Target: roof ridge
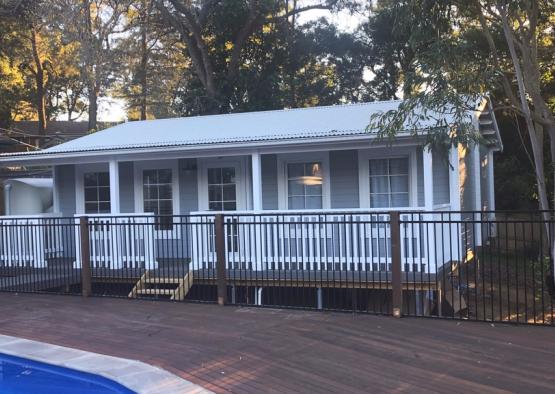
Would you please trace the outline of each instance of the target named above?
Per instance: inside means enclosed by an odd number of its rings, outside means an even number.
[[[389,100],[365,102],[353,103],[334,104],[321,106],[312,106],[292,108],[288,108],[268,110],[237,112],[218,114],[212,114],[188,116],[171,117],[167,118],[153,119],[134,121],[129,121],[117,124],[113,127],[130,123],[151,122],[183,119],[187,119],[207,117],[227,117],[247,115],[255,115],[271,113],[301,111],[315,111],[333,108],[346,107],[369,106],[378,105],[388,103],[402,102],[404,100],[398,99],[393,100]]]

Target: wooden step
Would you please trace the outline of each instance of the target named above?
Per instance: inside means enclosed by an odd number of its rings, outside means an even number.
[[[154,295],[168,295],[170,296],[174,294],[175,290],[176,289],[163,289],[153,288],[149,288],[147,289],[141,289],[137,290],[138,295],[139,294]]]
[[[193,284],[193,276],[192,272],[188,272],[183,278],[165,277],[155,277],[150,271],[146,271],[137,282],[131,291],[128,295],[129,298],[137,298],[138,295],[163,295],[170,296],[170,300],[182,300],[185,298]],[[156,285],[174,285],[173,288],[157,288]]]
[[[160,277],[152,276],[145,279],[143,283],[154,284],[179,284],[182,279],[183,278],[178,278]]]

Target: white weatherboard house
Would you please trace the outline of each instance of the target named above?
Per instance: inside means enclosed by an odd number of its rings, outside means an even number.
[[[500,149],[501,143],[495,120],[488,101],[484,100],[470,115],[475,128],[484,136],[484,144],[467,148],[452,149],[447,160],[423,148],[424,140],[402,131],[394,143],[376,141],[375,135],[366,131],[371,114],[397,108],[400,102],[392,101],[285,110],[128,122],[41,151],[4,155],[0,159],[0,166],[51,166],[54,182],[54,215],[69,217],[86,215],[97,221],[110,217],[117,221],[150,220],[153,215],[212,214],[219,211],[263,214],[264,221],[296,220],[303,215],[299,223],[330,213],[329,220],[348,214],[360,218],[391,210],[432,212],[494,209],[493,170],[493,152]],[[179,217],[174,217],[146,232],[125,231],[117,250],[102,250],[100,244],[116,234],[108,231],[91,236],[99,245],[92,247],[93,263],[110,268],[155,265],[165,257],[184,257],[191,253],[200,256],[214,252],[205,236],[190,234],[178,226]],[[341,263],[361,255],[353,246],[349,252],[346,245],[365,245],[372,257],[382,253],[384,245],[374,240],[372,229],[354,234],[334,233],[334,228],[310,227],[285,232],[277,225],[274,231],[264,233],[265,243],[295,245],[299,239],[325,238],[325,252],[307,246],[302,253],[314,256],[325,253],[325,261],[335,261],[334,256],[341,255]],[[433,270],[432,265],[413,243],[405,241],[403,254],[414,259],[404,270],[423,272]],[[293,263],[289,254],[276,257],[274,248],[257,252],[248,258],[256,270],[267,268],[268,260]],[[235,246],[256,243],[262,240],[250,238],[233,242]],[[418,237],[417,228],[404,233],[405,240]],[[347,266],[353,269],[381,269],[377,265]],[[44,255],[39,255],[34,264],[44,264]],[[482,235],[477,234],[476,245],[482,241]],[[231,255],[227,264],[235,264]]]

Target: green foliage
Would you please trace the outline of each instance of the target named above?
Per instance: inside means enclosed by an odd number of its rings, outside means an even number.
[[[472,111],[479,97],[490,96],[498,118],[517,119],[517,122],[504,122],[500,130],[506,151],[495,161],[500,173],[495,176],[500,184],[497,190],[510,208],[528,208],[530,199],[538,199],[538,192],[534,190],[534,183],[539,183],[530,143],[530,133],[546,134],[539,138],[539,160],[546,179],[541,179],[547,186],[547,194],[552,197],[553,161],[550,157],[549,144],[553,144],[553,114],[555,99],[555,3],[546,1],[517,1],[508,3],[506,10],[518,50],[519,63],[526,73],[527,105],[534,114],[534,131],[523,122],[524,111],[519,98],[514,62],[510,55],[500,12],[504,3],[484,0],[465,2],[450,0],[404,0],[400,1],[378,1],[366,29],[371,39],[373,51],[378,55],[374,84],[382,93],[381,98],[395,97],[395,92],[403,91],[405,100],[398,110],[376,115],[372,118],[368,129],[383,138],[393,139],[402,131],[422,136],[433,149],[460,144],[467,144],[481,140],[469,123],[468,110]],[[544,112],[540,107],[545,102],[552,113]],[[521,124],[520,134],[515,132],[515,124]],[[423,130],[423,125],[430,126],[428,133]]]

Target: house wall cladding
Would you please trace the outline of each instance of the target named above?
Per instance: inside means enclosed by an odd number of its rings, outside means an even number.
[[[447,157],[443,154],[438,152],[433,152],[432,155],[433,179],[433,192],[434,196],[433,200],[434,204],[448,204],[450,200],[449,175],[450,169]]]
[[[135,211],[134,202],[134,187],[133,183],[134,177],[134,167],[133,162],[119,162],[119,179],[120,183],[119,187],[120,195],[120,207],[121,213],[132,213]]]
[[[278,200],[278,186],[277,163],[277,155],[273,154],[266,155],[262,155],[262,191],[263,209],[271,210],[275,210],[279,209]]]
[[[59,202],[59,206],[63,217],[72,217],[76,212],[75,178],[75,165],[62,165],[54,167],[55,175],[55,187],[57,191]]]
[[[343,150],[341,151],[331,151],[329,159],[330,161],[330,203],[332,209],[349,208],[359,208],[359,190],[358,157],[358,151],[354,150]]]
[[[330,203],[332,209],[340,209],[359,208],[359,183],[358,150],[339,150],[330,152],[330,182],[331,188]],[[180,214],[186,214],[199,210],[198,191],[198,164],[196,159],[178,159],[179,196],[180,200]],[[73,216],[76,212],[75,179],[75,165],[61,165],[55,167],[56,183],[60,205],[63,216]],[[262,180],[263,208],[269,210],[279,209],[278,202],[278,175],[277,166],[278,160],[276,154],[264,154],[262,158]],[[122,214],[135,212],[134,167],[134,162],[119,162],[120,190],[120,206]],[[433,153],[434,204],[440,204],[449,203],[449,166],[446,160],[439,154]],[[424,205],[422,151],[419,147],[417,151],[417,199],[419,207]]]

